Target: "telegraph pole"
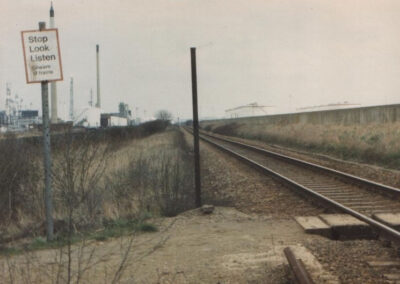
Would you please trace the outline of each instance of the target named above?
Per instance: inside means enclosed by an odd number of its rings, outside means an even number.
[[[200,161],[199,138],[199,132],[198,111],[197,88],[197,82],[196,59],[196,48],[190,48],[191,54],[191,67],[192,89],[193,116],[193,128],[194,146],[195,180],[195,203],[196,207],[202,207],[201,194],[201,188],[200,165]]]

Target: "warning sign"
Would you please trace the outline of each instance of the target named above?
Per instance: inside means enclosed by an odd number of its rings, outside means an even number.
[[[59,46],[58,33],[58,29],[46,29],[48,30],[36,31],[21,31],[24,55],[26,77],[27,83],[34,83],[44,81],[58,81],[63,80],[60,52]]]

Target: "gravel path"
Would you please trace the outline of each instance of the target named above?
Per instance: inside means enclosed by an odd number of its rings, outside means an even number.
[[[314,170],[297,165],[280,159],[274,158],[268,155],[263,155],[257,152],[233,144],[209,137],[207,138],[212,141],[248,158],[284,176],[321,194],[347,206],[363,214],[371,216],[375,213],[389,213],[400,212],[400,202],[390,197],[385,196],[350,183],[342,181],[320,173]],[[352,198],[349,200],[343,197],[337,198],[337,193],[351,195]],[[335,192],[330,193],[333,187]],[[357,201],[355,202],[355,196],[357,196]]]
[[[233,206],[239,210],[246,213],[254,213],[273,216],[281,218],[286,218],[301,215],[316,215],[327,211],[323,208],[317,206],[293,193],[291,190],[283,186],[272,178],[258,172],[234,158],[231,157],[212,146],[207,143],[201,142],[201,166],[203,195],[204,203],[210,203],[216,205],[220,205]],[[190,135],[186,133],[189,144],[192,140]]]
[[[324,267],[327,270],[331,271],[337,275],[342,283],[357,284],[369,284],[390,283],[382,277],[383,271],[377,271],[373,269],[368,265],[367,261],[380,260],[387,260],[396,261],[398,259],[393,248],[384,247],[381,241],[365,240],[343,241],[319,240],[314,240],[303,243],[317,258]]]

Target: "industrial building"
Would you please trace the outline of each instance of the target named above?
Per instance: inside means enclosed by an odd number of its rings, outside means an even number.
[[[128,118],[120,116],[118,112],[118,114],[111,114],[113,113],[108,114],[104,113],[106,114],[101,114],[101,127],[114,127],[119,126],[119,127],[128,125]]]
[[[92,107],[85,107],[76,112],[75,111],[73,125],[76,126],[80,126],[90,128],[96,128],[101,126],[100,120],[101,114],[101,110],[100,108]]]
[[[361,104],[350,103],[346,101],[344,102],[333,103],[329,104],[323,105],[310,106],[298,108],[295,110],[302,112],[307,111],[305,112],[312,111],[317,111],[330,110],[346,108],[359,107],[360,105]]]
[[[273,106],[265,106],[259,105],[255,102],[256,103],[251,103],[247,105],[237,107],[225,110],[226,116],[229,118],[250,117],[251,116],[261,116],[266,115],[268,114],[267,109],[267,108],[271,108]]]
[[[38,124],[42,122],[41,121],[39,118],[39,111],[37,110],[22,110],[18,119],[18,124],[20,128],[28,129],[33,127],[33,126]]]
[[[12,131],[20,131],[33,128],[36,124],[37,125],[41,123],[41,119],[39,116],[39,110],[19,110],[21,111],[12,112],[9,114],[7,114],[7,111],[0,111],[0,127]]]

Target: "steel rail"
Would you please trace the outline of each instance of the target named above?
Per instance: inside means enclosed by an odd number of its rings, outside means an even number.
[[[290,248],[291,247],[287,247],[284,249],[284,253],[286,257],[294,275],[297,282],[297,283],[302,284],[315,284],[315,283],[307,270],[302,260],[296,258],[293,252]]]
[[[274,152],[261,148],[236,141],[233,140],[212,135],[202,132],[203,135],[207,136],[223,141],[246,148],[265,154],[284,160],[290,161],[307,167],[320,170],[337,176],[345,178],[364,185],[373,187],[378,189],[382,191],[382,193],[392,194],[400,197],[400,189],[379,183],[366,179],[353,175],[336,170],[326,167],[309,162],[298,159],[281,154]]]
[[[319,193],[296,182],[266,167],[248,158],[225,147],[209,139],[204,137],[204,133],[201,133],[200,138],[205,141],[218,148],[246,162],[252,166],[260,170],[269,174],[278,179],[283,181],[288,184],[309,194],[317,199],[321,200],[326,203],[339,210],[353,216],[358,219],[367,223],[376,229],[387,234],[387,236],[393,237],[396,241],[400,241],[400,232],[382,223],[371,218],[337,202]],[[247,147],[249,145],[237,142],[233,142],[248,148],[254,148],[264,150],[259,148],[251,146]],[[226,139],[216,138],[220,140],[224,141]],[[215,138],[214,136],[208,135],[207,136]],[[301,160],[293,159],[299,161]]]

